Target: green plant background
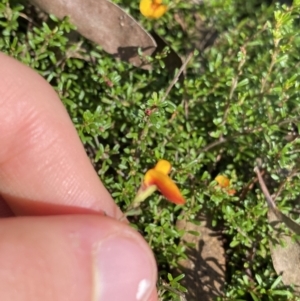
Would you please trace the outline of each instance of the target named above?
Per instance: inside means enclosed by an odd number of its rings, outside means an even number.
[[[166,69],[160,55],[153,59],[153,71],[140,70],[124,62],[118,62],[95,45],[81,37],[74,40],[69,39],[67,34],[72,28],[68,20],[58,21],[53,15],[41,22],[32,6],[14,1],[0,0],[0,51],[6,53],[38,71],[55,89],[66,107],[83,143],[99,176],[120,207],[125,210],[133,199],[141,181],[143,174],[161,158],[169,160],[174,168],[172,175],[187,200],[184,213],[192,222],[199,211],[212,215],[214,225],[221,225],[226,242],[227,268],[226,288],[223,300],[282,300],[295,299],[291,288],[283,285],[273,269],[269,250],[268,239],[272,232],[266,217],[267,210],[264,198],[258,186],[246,189],[255,177],[253,169],[259,160],[270,178],[268,182],[271,192],[281,189],[276,201],[280,209],[297,220],[299,188],[299,139],[289,139],[291,133],[298,132],[299,120],[299,24],[300,0],[294,1],[292,7],[252,0],[213,0],[198,4],[193,1],[169,1],[172,9],[158,21],[145,20],[138,10],[138,1],[119,0],[115,1],[142,24],[148,30],[155,29],[183,59],[193,50],[194,54],[185,71],[185,80],[176,84],[164,100],[164,95],[173,77]],[[167,202],[157,194],[142,205],[143,214],[133,217],[131,221],[149,243],[155,253],[159,268],[159,287],[162,300],[181,300],[178,292],[165,291],[161,283],[165,281],[178,291],[186,291],[180,284],[181,277],[172,276],[172,268],[176,266],[179,258],[185,258],[184,247],[177,245],[183,233],[175,227],[181,209]],[[200,16],[208,28],[214,28],[219,34],[213,46],[203,49],[197,49],[198,42],[195,38],[195,15]],[[214,177],[220,173],[227,175],[238,193],[233,197],[215,188]],[[181,18],[186,26],[184,31],[174,17],[175,13]]]

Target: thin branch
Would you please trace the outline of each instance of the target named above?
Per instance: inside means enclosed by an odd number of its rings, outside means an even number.
[[[274,197],[273,197],[275,201],[276,199],[280,194],[283,190],[287,182],[291,180],[293,177],[298,175],[299,171],[299,169],[296,169],[292,170],[290,174],[287,177],[280,185]]]
[[[272,211],[277,212],[278,210],[276,205],[271,196],[269,192],[261,175],[259,168],[256,166],[254,169],[254,171],[256,174],[263,193],[266,199],[268,206]]]
[[[188,63],[191,59],[194,53],[194,51],[192,51],[188,56],[184,63],[183,63],[181,67],[177,73],[168,87],[165,93],[161,99],[160,102],[162,102],[166,99],[169,94],[171,90],[178,80],[181,74],[185,69]],[[139,140],[143,140],[143,139],[148,132],[150,125],[150,119],[148,119],[140,135]],[[152,113],[156,111],[157,109],[158,108],[154,108],[152,111]],[[138,147],[136,149],[136,153],[135,158],[137,157]]]
[[[239,198],[242,202],[245,198],[248,192],[248,191],[252,190],[254,185],[258,180],[258,178],[256,177],[250,181],[243,189],[241,193]],[[263,176],[265,172],[264,169],[261,173],[261,176]]]
[[[162,102],[166,99],[174,85],[176,84],[179,78],[182,73],[186,68],[187,65],[193,56],[194,55],[194,51],[192,51],[188,56],[184,63],[183,63],[181,67],[177,73],[168,87],[164,95],[161,100]]]

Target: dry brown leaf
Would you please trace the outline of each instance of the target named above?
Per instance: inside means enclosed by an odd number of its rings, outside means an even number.
[[[293,285],[296,293],[300,295],[300,243],[293,238],[292,234],[300,235],[300,225],[295,222],[290,218],[282,213],[277,207],[270,194],[263,180],[259,170],[256,166],[255,171],[258,177],[259,182],[267,202],[268,206],[268,221],[273,228],[277,239],[269,242],[274,269],[278,275],[282,275],[282,282],[286,285]],[[290,230],[290,234],[285,234],[282,228],[283,224]]]
[[[283,224],[289,228],[294,234],[300,235],[300,226],[288,217],[283,214],[278,210],[276,213],[273,209],[269,209],[268,214],[268,219],[270,224],[274,230],[276,235],[277,241],[270,241],[270,248],[273,265],[275,270],[278,275],[282,275],[282,282],[287,285],[294,285],[295,291],[296,293],[300,294],[300,246],[299,242],[292,238],[291,235],[284,234],[281,226]]]
[[[190,222],[185,219],[178,222],[177,227],[186,231],[182,239],[184,244],[189,243],[194,243],[196,247],[188,247],[186,253],[188,258],[179,262],[180,267],[177,273],[184,273],[185,277],[182,281],[182,285],[187,288],[186,299],[190,301],[211,301],[223,295],[223,289],[225,281],[225,252],[220,234],[211,226],[211,218],[199,214],[196,220],[201,221],[201,225],[196,225]],[[187,232],[189,231],[194,231],[199,232],[199,235],[194,235]]]
[[[43,10],[56,16],[61,19],[66,16],[70,16],[70,20],[77,28],[78,32],[88,39],[100,45],[107,52],[122,60],[126,61],[138,67],[149,69],[151,65],[143,63],[137,52],[138,48],[142,50],[144,55],[150,56],[156,48],[156,43],[152,37],[129,15],[118,6],[110,1],[103,0],[29,0]]]

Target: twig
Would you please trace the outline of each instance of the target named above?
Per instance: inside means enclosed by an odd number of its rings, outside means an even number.
[[[169,94],[171,90],[178,80],[181,74],[185,69],[188,63],[192,57],[194,53],[193,50],[188,56],[184,63],[183,63],[181,67],[177,73],[168,87],[165,93],[162,97],[160,101],[161,102],[162,102],[166,99]],[[143,140],[144,136],[147,134],[149,127],[150,123],[150,119],[148,119],[145,126],[140,135],[139,140]],[[138,148],[136,148],[136,153],[135,158],[137,158]],[[152,111],[152,113],[156,111],[157,109],[158,108],[154,108]]]
[[[165,290],[169,291],[178,295],[180,299],[180,301],[187,301],[186,297],[185,299],[185,294],[176,289],[173,288],[164,281],[162,281],[162,285]]]
[[[276,212],[278,211],[277,207],[270,194],[265,184],[260,172],[259,168],[256,166],[254,169],[254,171],[256,174],[263,193],[266,199],[268,206],[272,211]]]
[[[196,159],[195,159],[191,162],[188,164],[197,164],[200,159],[201,154],[205,152],[206,152],[212,148],[214,148],[214,147],[225,143],[228,142],[229,139],[226,138],[226,140],[224,137],[220,137],[217,141],[215,141],[204,147],[198,151],[199,154]]]
[[[194,53],[194,51],[192,51],[188,56],[184,63],[183,63],[181,67],[177,73],[168,87],[164,95],[161,100],[163,102],[169,94],[174,85],[176,84],[181,74],[185,69],[188,63],[191,59]]]
[[[238,133],[225,138],[222,136],[216,141],[213,142],[199,150],[197,158],[192,161],[191,163],[198,163],[199,160],[202,153],[207,151],[215,147],[216,146],[232,141],[235,139],[245,135],[251,134],[263,131],[265,129],[261,126],[257,127],[246,130],[243,132]],[[292,119],[284,120],[278,123],[279,122],[273,122],[269,124],[269,126],[276,125],[280,126],[285,124],[295,122],[293,123],[299,122],[300,118],[296,118]]]
[[[256,177],[250,181],[243,189],[241,193],[239,198],[240,198],[241,201],[244,200],[248,192],[248,191],[252,190],[252,189],[254,185],[258,180],[258,177]],[[263,176],[265,172],[266,171],[262,171],[261,174],[261,176]]]
[[[274,200],[276,200],[276,199],[280,194],[284,188],[287,182],[291,180],[294,176],[298,175],[299,171],[299,169],[294,169],[296,170],[292,170],[290,174],[287,177],[280,185],[275,195],[274,197],[273,195]]]

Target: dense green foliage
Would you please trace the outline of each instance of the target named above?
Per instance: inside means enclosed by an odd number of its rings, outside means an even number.
[[[120,207],[126,209],[134,197],[145,171],[154,165],[160,157],[170,161],[174,168],[172,175],[188,201],[184,207],[185,215],[192,220],[199,210],[213,215],[215,224],[222,225],[224,235],[228,242],[226,252],[228,256],[226,296],[223,300],[286,300],[292,297],[292,288],[287,288],[278,280],[272,265],[268,244],[268,238],[271,232],[266,217],[267,208],[262,194],[258,186],[251,186],[255,177],[253,170],[259,159],[262,163],[262,169],[271,176],[268,184],[273,193],[280,189],[275,202],[286,214],[299,207],[296,200],[300,192],[298,146],[299,138],[289,139],[289,132],[298,132],[300,107],[299,82],[299,24],[300,0],[294,1],[293,8],[251,0],[211,0],[199,5],[191,1],[169,1],[173,8],[164,16],[155,22],[144,19],[138,12],[138,1],[115,0],[148,29],[155,29],[184,59],[195,48],[194,56],[187,65],[184,83],[177,83],[166,98],[165,93],[173,77],[165,68],[159,57],[154,59],[152,71],[140,70],[126,63],[117,61],[100,49],[81,37],[77,41],[69,40],[66,34],[72,27],[67,20],[59,21],[54,16],[41,23],[31,7],[25,9],[12,1],[0,0],[0,51],[4,52],[37,70],[56,90],[66,107],[100,177]],[[181,208],[173,206],[157,194],[142,205],[143,214],[132,218],[132,222],[140,230],[155,252],[160,270],[160,277],[171,284],[173,288],[180,288],[170,275],[170,268],[175,267],[179,257],[184,257],[184,248],[177,245],[182,232],[177,230],[175,224]],[[213,46],[204,49],[196,49],[194,15],[200,15],[206,26],[218,30],[218,37]],[[234,197],[215,187],[214,177],[219,173],[226,174],[238,192]],[[163,300],[180,300],[175,292],[165,292]],[[175,14],[180,16],[185,28],[176,21]]]

